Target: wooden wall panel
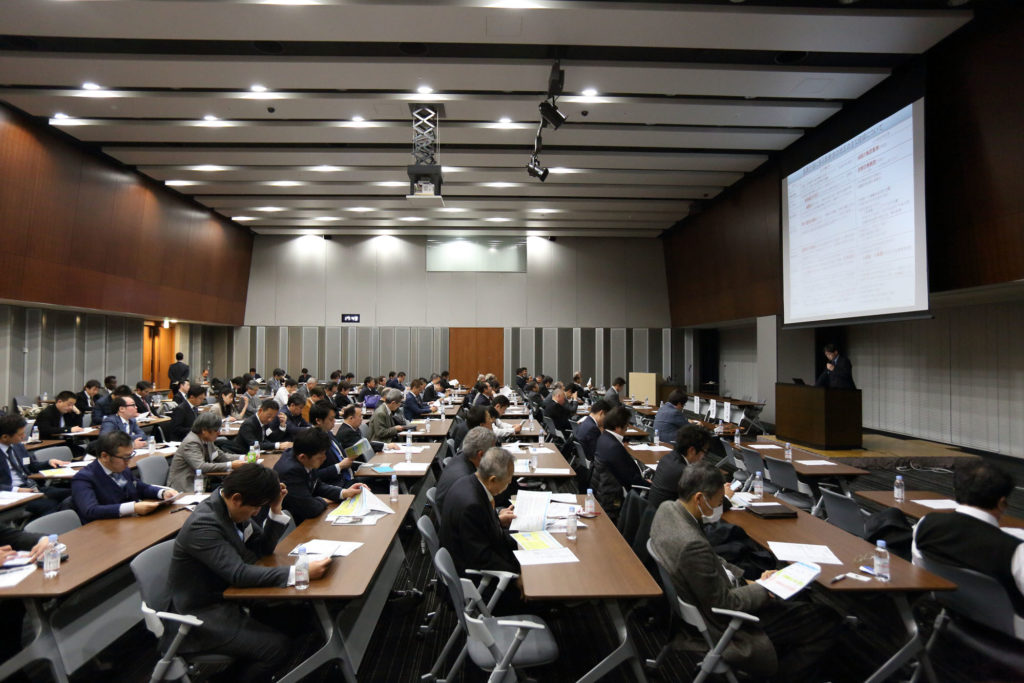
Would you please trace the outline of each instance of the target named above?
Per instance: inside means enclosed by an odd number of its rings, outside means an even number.
[[[171,193],[160,186],[80,148],[20,114],[0,105],[0,298],[145,316],[234,325],[243,324],[253,238],[247,230],[217,217]]]
[[[478,374],[492,372],[498,376],[498,381],[504,383],[504,353],[503,328],[449,328],[449,354],[448,369],[452,376],[467,386],[474,383]]]

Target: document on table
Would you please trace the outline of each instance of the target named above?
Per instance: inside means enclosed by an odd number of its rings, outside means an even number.
[[[32,497],[38,495],[36,492],[12,492],[6,491],[4,492],[0,492],[0,505],[7,505],[21,501]]]
[[[766,579],[758,579],[757,582],[782,599],[788,599],[812,582],[821,572],[821,568],[817,564],[806,562],[796,562],[776,572]]]
[[[959,505],[955,500],[947,499],[913,499],[909,501],[918,504],[937,510],[953,510]]]
[[[521,566],[552,564],[579,562],[578,558],[574,555],[570,549],[565,547],[560,547],[556,549],[528,550],[517,550],[513,551]]]
[[[568,468],[537,468],[529,472],[533,474],[543,476],[567,476],[571,474],[571,470]]]
[[[211,494],[191,494],[177,498],[174,502],[180,505],[193,505],[203,501]]]
[[[782,449],[782,447],[777,445],[769,444],[746,444],[748,447],[759,450],[774,449]]]
[[[420,453],[427,450],[430,446],[422,445],[419,446],[415,445],[409,445],[401,444],[397,450],[397,452],[406,453],[414,453],[412,454]]]
[[[813,466],[837,466],[838,464],[831,461],[814,459],[815,460],[801,460],[795,461],[802,465]]]
[[[392,467],[396,473],[403,474],[425,474],[431,463],[402,462],[392,464]]]
[[[520,490],[517,494],[514,512],[516,516],[511,522],[510,530],[514,531],[537,532],[543,531],[545,527],[547,512],[551,499],[551,492],[544,492]]]
[[[374,512],[386,514],[393,514],[393,510],[381,501],[377,496],[367,489],[362,489],[360,494],[351,498],[344,500],[326,516],[330,519],[341,517],[363,516]]]
[[[755,500],[754,493],[735,491],[729,499],[734,508],[742,509],[746,507]]]
[[[551,502],[563,503],[572,505],[576,505],[578,502],[576,494],[568,493],[564,493],[560,494],[556,493],[551,496]]]
[[[312,539],[295,547],[288,555],[297,557],[299,548],[305,547],[307,555],[315,555],[327,557],[338,556],[344,557],[349,555],[355,550],[364,544],[360,542],[355,542],[337,541],[321,539]]]
[[[631,444],[630,448],[640,451],[663,452],[671,451],[671,448],[655,444],[640,443],[636,444]]]
[[[512,534],[512,537],[518,544],[523,551],[528,551],[549,550],[558,549],[564,547],[546,531],[526,531]]]
[[[520,475],[525,474],[531,473],[530,464],[530,459],[516,459],[514,469],[514,474]]]
[[[773,541],[768,541],[769,548],[778,560],[793,562],[806,562],[820,564],[843,564],[827,545],[793,543]]]
[[[60,477],[70,477],[75,475],[75,470],[69,467],[61,467],[63,468],[48,469],[44,469],[39,472],[43,477],[51,478]]]
[[[6,588],[15,586],[19,583],[36,569],[36,564],[30,564],[25,566],[11,569],[0,570],[0,588]]]

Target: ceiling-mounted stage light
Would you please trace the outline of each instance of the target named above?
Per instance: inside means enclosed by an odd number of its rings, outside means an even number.
[[[551,126],[555,131],[567,120],[567,116],[560,112],[554,103],[548,101],[544,101],[539,104],[539,110],[544,123]]]
[[[530,160],[526,167],[528,174],[532,177],[538,178],[541,182],[545,181],[549,174],[549,169],[541,166],[539,160],[535,155]]]

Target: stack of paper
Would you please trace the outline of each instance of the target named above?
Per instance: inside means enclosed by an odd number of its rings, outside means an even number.
[[[782,449],[782,447],[777,445],[771,444],[746,444],[748,447],[759,450],[774,449]]]
[[[207,493],[208,494],[195,494],[185,495],[178,498],[174,502],[181,505],[193,505],[203,501],[211,495]]]
[[[769,548],[779,561],[803,562],[817,564],[843,564],[827,545],[791,543],[772,541],[768,541]]]
[[[579,561],[570,549],[564,547],[559,543],[546,531],[537,531],[513,534],[513,537],[522,548],[513,552],[522,566],[563,563],[570,563]]]
[[[75,470],[69,467],[62,467],[64,468],[48,469],[44,469],[39,472],[43,477],[51,478],[54,477],[69,477],[75,475]]]
[[[951,499],[914,499],[909,502],[915,503],[937,510],[954,510],[958,505],[956,501]]]
[[[0,571],[0,588],[4,588],[16,586],[19,583],[36,569],[35,563],[21,567]]]
[[[312,556],[328,557],[347,556],[364,544],[360,542],[352,542],[317,539],[312,539],[295,547],[289,554],[291,556],[297,556],[300,547],[305,547],[307,555]]]
[[[377,496],[367,489],[362,489],[360,494],[351,498],[344,500],[326,516],[327,520],[336,525],[363,524],[366,519],[374,519],[368,524],[375,524],[377,519],[388,514],[393,514],[394,510],[380,500]]]
[[[782,599],[787,599],[801,590],[813,581],[821,572],[821,568],[817,564],[808,562],[796,562],[776,572],[766,579],[758,579],[757,582]]]
[[[0,494],[0,505],[7,505],[18,502],[36,495],[34,492],[20,492],[2,491]]]
[[[671,448],[657,444],[639,443],[633,443],[629,445],[632,450],[658,452],[666,452],[671,451]]]
[[[401,474],[425,474],[431,463],[404,462],[400,462],[392,465],[395,472]]]
[[[514,531],[535,532],[542,532],[545,527],[547,512],[551,499],[551,493],[547,492],[520,490],[517,495],[514,511],[516,516],[512,521],[510,529]]]
[[[430,446],[422,445],[409,445],[401,444],[397,450],[397,452],[406,453],[414,453],[412,454],[420,453],[427,450]]]
[[[834,462],[826,460],[818,460],[801,460],[797,461],[802,465],[813,466],[837,466],[838,464]]]

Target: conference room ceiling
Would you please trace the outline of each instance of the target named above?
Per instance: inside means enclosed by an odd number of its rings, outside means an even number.
[[[971,2],[906,0],[902,1],[594,2],[531,0],[476,0],[398,3],[318,0],[3,0],[0,11],[0,99],[260,234],[383,234],[656,236],[687,214],[694,203],[714,197],[878,83],[891,72],[971,20]],[[405,198],[412,155],[411,103],[443,104],[439,133],[445,207],[425,207]],[[553,59],[565,70],[564,94],[556,103],[569,120],[558,130],[544,129],[541,163],[552,172],[543,184],[526,173]]]

